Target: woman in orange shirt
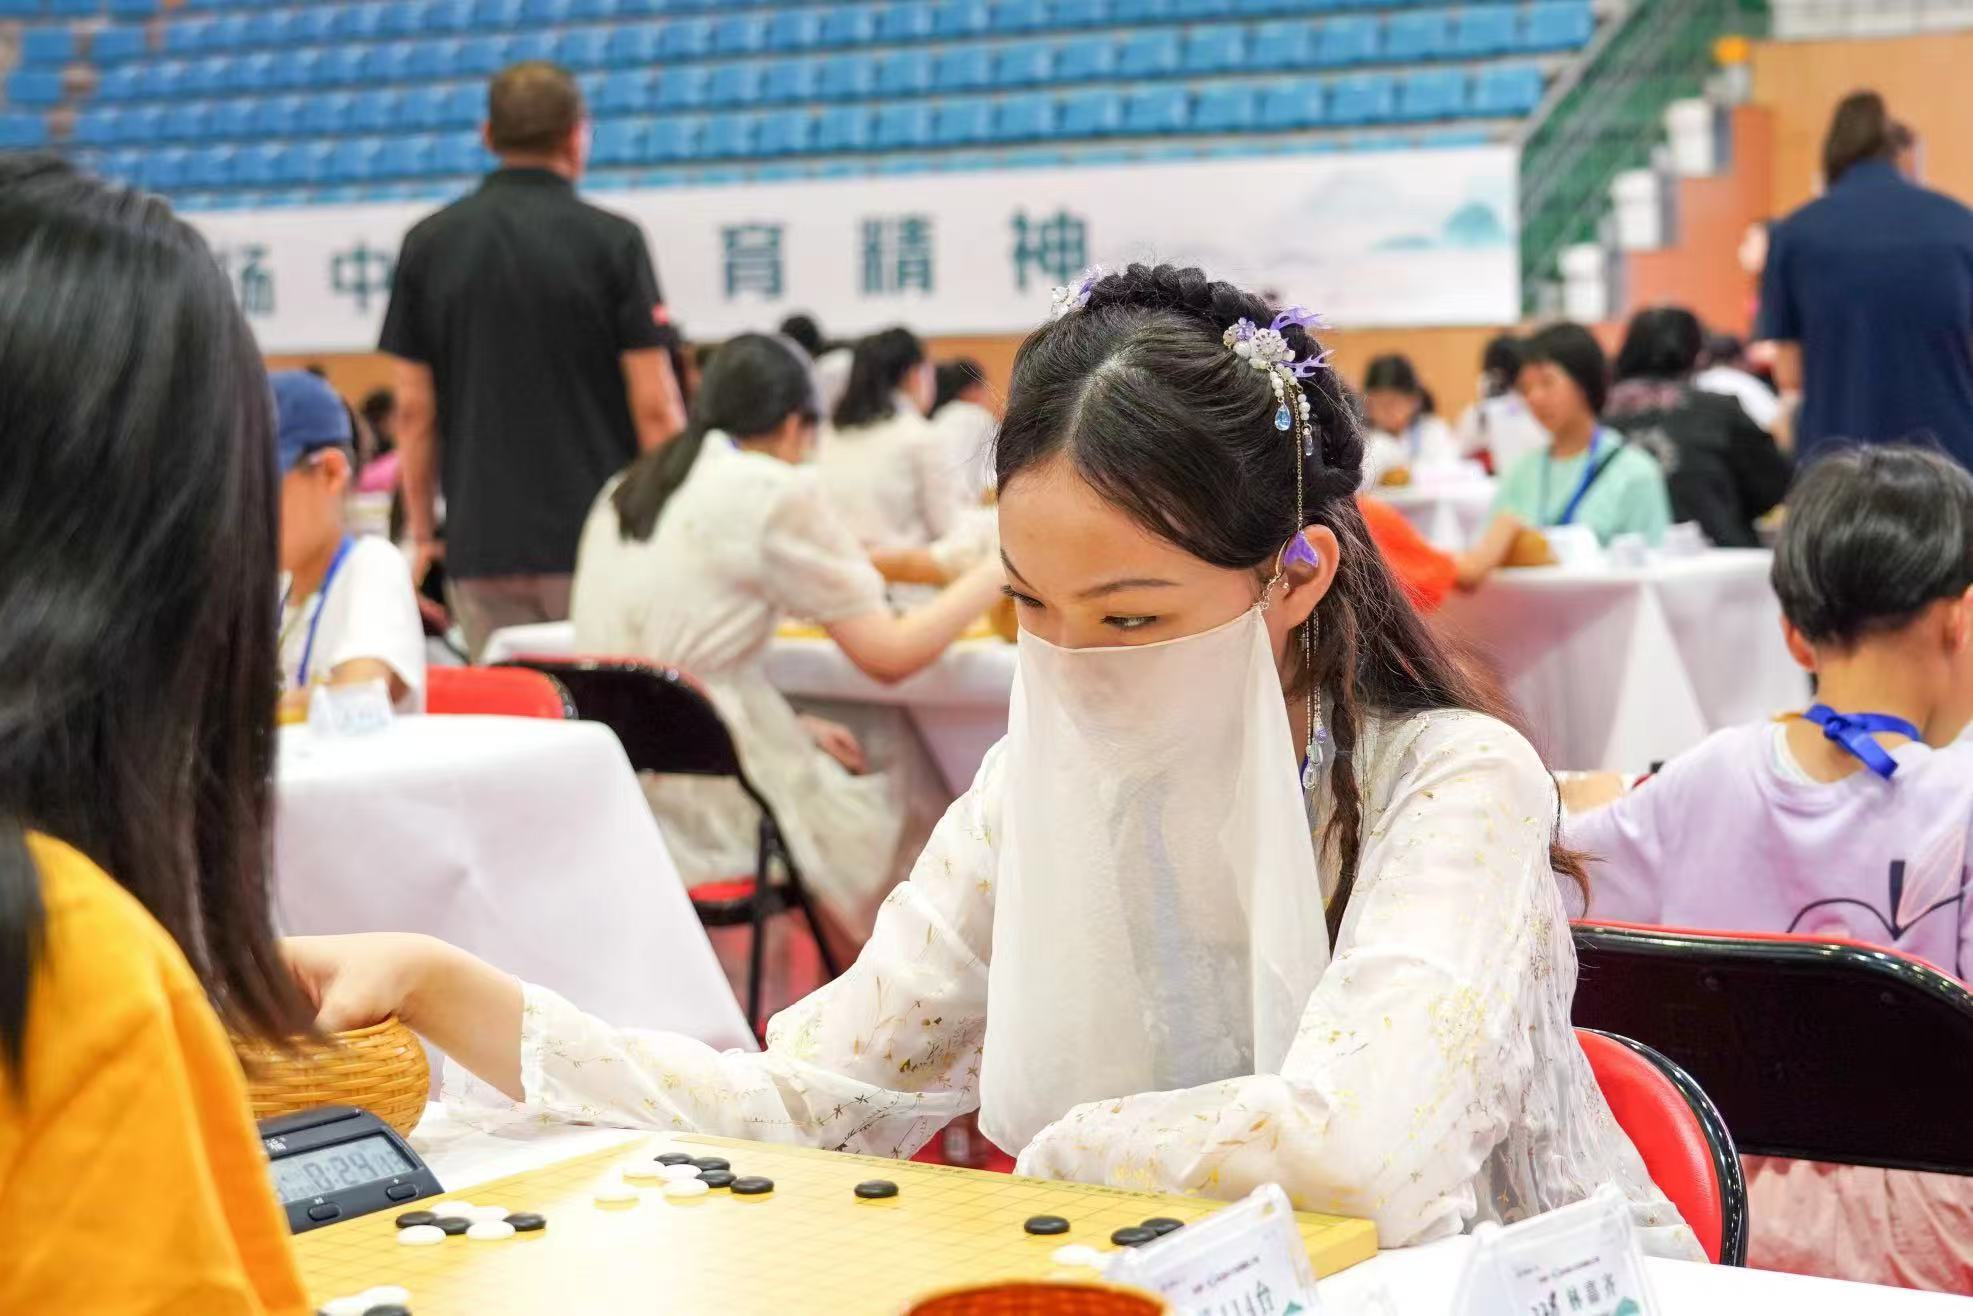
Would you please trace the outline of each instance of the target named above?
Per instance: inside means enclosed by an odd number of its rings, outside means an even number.
[[[266,874],[274,707],[275,512],[269,391],[254,343],[209,248],[159,200],[84,178],[50,157],[0,157],[0,653],[0,1216],[11,1228],[0,1258],[0,1310],[298,1316],[307,1305],[222,1021],[261,1037],[289,1036],[308,1022],[272,942]]]

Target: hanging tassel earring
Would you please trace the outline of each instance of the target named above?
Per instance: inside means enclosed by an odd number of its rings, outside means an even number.
[[[1313,646],[1315,621],[1312,614],[1303,627],[1304,675],[1306,682],[1307,741],[1301,782],[1306,793],[1315,789],[1320,769],[1325,761],[1328,732],[1321,719],[1313,668]]]

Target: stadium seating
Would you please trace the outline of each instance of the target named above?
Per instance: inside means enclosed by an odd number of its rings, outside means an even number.
[[[516,59],[550,59],[579,73],[596,119],[594,163],[606,184],[672,178],[677,164],[708,162],[737,178],[825,176],[1000,164],[1044,146],[1053,162],[1387,143],[1394,133],[1460,133],[1487,141],[1539,107],[1559,63],[1596,34],[1592,0],[1184,0],[736,0],[721,9],[704,0],[422,0],[300,4],[274,0],[0,0],[0,17],[24,19],[17,62],[0,83],[0,146],[56,145],[106,171],[170,192],[194,191],[218,204],[318,199],[323,189],[389,186],[407,197],[455,192],[486,160],[477,140],[488,75]]]

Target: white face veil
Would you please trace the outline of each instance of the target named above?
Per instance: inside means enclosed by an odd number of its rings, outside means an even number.
[[[981,1128],[998,1146],[1015,1151],[1076,1104],[1278,1070],[1329,955],[1322,893],[1280,682],[1261,612],[1257,607],[1210,631],[1158,644],[1068,651],[1022,631],[1003,765],[1002,816],[981,1092]]]

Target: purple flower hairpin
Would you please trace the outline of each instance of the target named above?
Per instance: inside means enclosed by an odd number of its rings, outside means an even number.
[[[1049,320],[1053,322],[1086,306],[1094,286],[1105,274],[1103,267],[1099,264],[1086,267],[1072,284],[1056,287],[1052,290]]]
[[[1315,331],[1330,327],[1318,314],[1295,305],[1276,315],[1269,328],[1277,334],[1290,324],[1301,327],[1312,340]],[[1329,368],[1332,350],[1325,348],[1318,353],[1302,360],[1287,362],[1290,372],[1298,379],[1306,378],[1319,370]]]

